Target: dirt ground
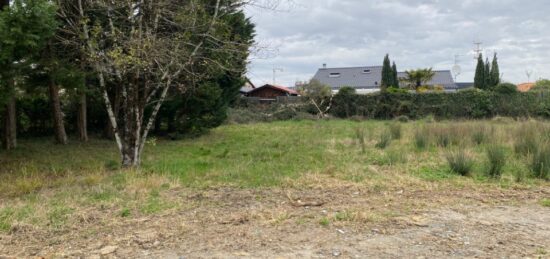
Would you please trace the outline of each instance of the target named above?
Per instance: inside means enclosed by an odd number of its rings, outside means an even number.
[[[502,190],[482,191],[470,188],[455,190],[415,190],[397,189],[380,191],[373,188],[350,186],[329,187],[248,190],[225,188],[200,191],[184,189],[171,190],[171,197],[187,205],[153,216],[113,220],[113,212],[92,209],[79,212],[80,222],[64,230],[52,230],[22,225],[14,226],[10,233],[0,234],[0,258],[26,258],[30,257],[61,258],[307,258],[397,258],[550,258],[550,208],[539,205],[541,199],[550,197],[550,189],[541,187],[528,190]]]

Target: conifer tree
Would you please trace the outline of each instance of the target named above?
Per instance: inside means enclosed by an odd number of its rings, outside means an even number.
[[[399,88],[399,81],[398,76],[397,67],[395,62],[393,62],[392,70],[393,74],[393,81],[392,86],[398,88]]]
[[[392,86],[393,80],[393,71],[391,65],[390,59],[389,58],[389,54],[387,54],[384,59],[382,71],[381,87],[381,91],[384,92],[386,91],[388,87]]]
[[[480,54],[478,58],[478,59],[475,76],[474,81],[474,87],[480,89],[485,89],[485,63],[484,65],[482,54]]]
[[[492,84],[491,69],[491,65],[488,58],[487,58],[485,63],[484,74],[484,81],[485,79],[484,88],[486,90],[491,90],[492,88]]]
[[[491,85],[493,88],[500,84],[500,72],[498,62],[497,52],[496,54],[495,52],[494,57],[492,63],[490,74],[491,76]]]

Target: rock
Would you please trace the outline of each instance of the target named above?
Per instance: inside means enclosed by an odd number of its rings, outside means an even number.
[[[100,250],[100,254],[102,255],[106,255],[114,253],[118,248],[117,246],[107,246],[105,247]]]
[[[344,233],[346,232],[341,229],[337,229],[337,232],[341,234],[346,234]]]
[[[332,252],[332,256],[335,257],[340,257],[341,256],[341,252],[337,250],[335,250]]]

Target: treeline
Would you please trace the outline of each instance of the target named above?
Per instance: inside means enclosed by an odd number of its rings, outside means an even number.
[[[0,0],[0,119],[2,123],[1,139],[4,149],[17,148],[17,136],[39,136],[54,135],[57,143],[66,145],[69,135],[74,135],[81,141],[87,141],[90,134],[116,139],[125,166],[137,166],[148,134],[169,135],[199,134],[225,121],[227,108],[239,97],[239,89],[245,84],[244,75],[250,48],[254,41],[254,26],[243,12],[244,0],[208,0],[195,3],[167,0],[115,1],[107,2],[96,0]]]

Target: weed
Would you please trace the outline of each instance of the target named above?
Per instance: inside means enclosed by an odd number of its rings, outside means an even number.
[[[5,232],[9,231],[11,229],[13,218],[15,214],[15,210],[12,208],[8,207],[0,210],[0,231]]]
[[[325,227],[330,225],[330,219],[326,217],[323,217],[319,222],[319,223],[321,226],[325,226]]]
[[[550,207],[550,199],[545,199],[541,200],[540,204],[544,207]]]
[[[533,154],[537,152],[538,144],[538,135],[537,131],[535,127],[531,127],[531,125],[523,125],[516,133],[515,138],[514,149],[517,154],[525,155],[529,155]]]
[[[69,215],[73,212],[73,209],[67,207],[62,205],[59,205],[54,207],[48,212],[49,225],[54,228],[58,229],[64,226],[68,220],[69,219]]]
[[[129,217],[131,214],[130,209],[127,208],[123,208],[120,213],[120,216],[126,218],[124,217]]]
[[[503,168],[504,167],[506,163],[506,159],[507,159],[505,150],[502,146],[492,145],[488,147],[486,151],[488,160],[488,165],[486,173],[487,176],[498,179],[501,177]]]
[[[401,124],[397,123],[392,123],[389,125],[389,129],[391,136],[391,137],[393,140],[397,140],[401,139],[402,135],[402,128]]]
[[[355,130],[355,135],[357,142],[357,143],[361,148],[362,153],[365,153],[366,151],[366,140],[365,142],[366,134],[365,129],[361,127],[357,127]]]
[[[458,150],[460,151],[452,152],[448,153],[446,158],[451,171],[460,175],[465,176],[469,176],[472,170],[474,163],[471,157],[467,155],[465,151],[463,150]]]
[[[406,123],[409,122],[410,119],[408,119],[410,118],[404,115],[401,116],[397,117],[395,120],[402,123]]]
[[[379,149],[384,149],[388,147],[391,143],[392,139],[392,134],[388,132],[383,132],[380,136],[380,138],[375,147]]]

